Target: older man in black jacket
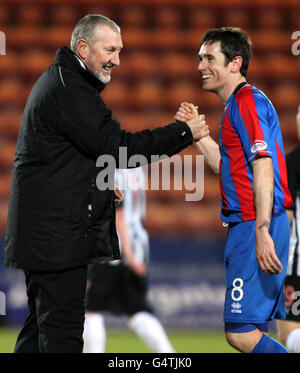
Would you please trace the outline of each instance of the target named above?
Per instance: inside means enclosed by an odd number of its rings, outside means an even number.
[[[119,65],[119,54],[123,46],[119,27],[112,21],[100,15],[88,15],[78,22],[72,34],[71,49],[64,47],[57,51],[55,62],[42,75],[33,88],[26,105],[20,129],[15,155],[6,234],[6,265],[25,270],[29,313],[16,343],[15,352],[81,352],[84,317],[84,305],[87,265],[93,260],[113,260],[120,257],[115,225],[114,190],[98,190],[95,181],[97,174],[96,161],[99,156],[106,154],[114,157],[118,166],[119,147],[126,147],[128,156],[141,153],[150,162],[152,154],[170,156],[179,152],[196,140],[206,135],[208,130],[201,118],[197,118],[187,123],[179,122],[154,129],[133,133],[125,132],[116,120],[99,95],[109,81],[112,68]]]

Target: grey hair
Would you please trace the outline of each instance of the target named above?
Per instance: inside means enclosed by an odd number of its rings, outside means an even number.
[[[88,42],[92,43],[93,41],[94,31],[97,25],[105,25],[110,27],[116,31],[120,33],[121,31],[119,26],[115,22],[108,18],[102,15],[98,14],[89,14],[82,18],[76,25],[73,31],[71,38],[70,47],[73,52],[76,52],[77,44],[80,39],[84,39]]]

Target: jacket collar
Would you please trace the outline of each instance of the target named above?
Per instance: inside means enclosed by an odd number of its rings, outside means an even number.
[[[62,65],[74,71],[74,70],[80,73],[80,75],[100,93],[104,88],[105,88],[106,84],[102,83],[99,79],[94,76],[88,68],[84,69],[80,64],[80,63],[76,57],[75,53],[70,49],[67,47],[62,47],[57,50],[54,63]]]

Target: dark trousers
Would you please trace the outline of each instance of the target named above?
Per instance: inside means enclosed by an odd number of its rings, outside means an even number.
[[[14,353],[81,353],[83,348],[83,339],[82,337],[84,324],[87,266],[83,266],[54,272],[25,272],[28,300],[29,314],[18,337]]]

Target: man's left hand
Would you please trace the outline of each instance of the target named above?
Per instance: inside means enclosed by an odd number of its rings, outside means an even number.
[[[124,199],[124,195],[123,194],[117,185],[115,185],[114,192],[114,200],[116,205],[120,204]]]

